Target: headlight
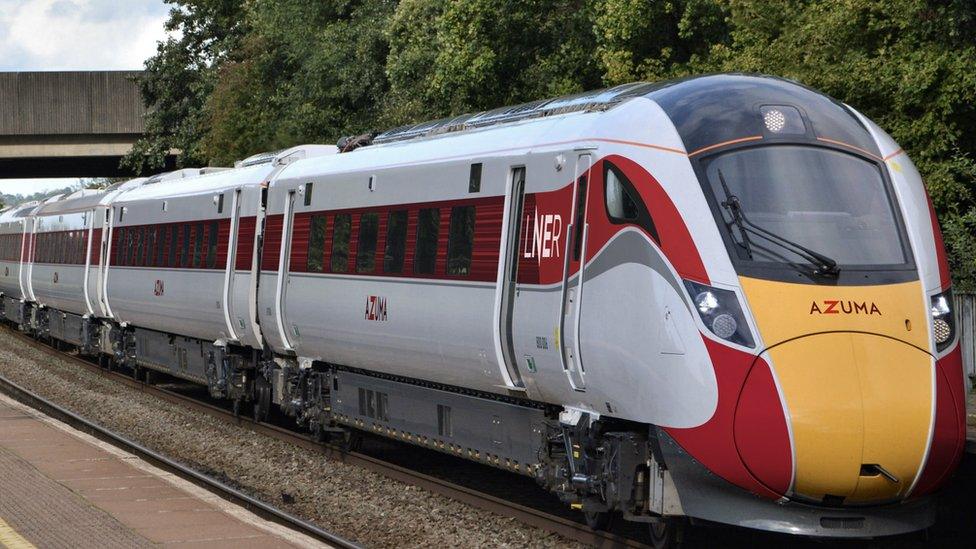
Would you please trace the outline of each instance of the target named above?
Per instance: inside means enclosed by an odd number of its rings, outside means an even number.
[[[718,337],[746,347],[753,347],[755,343],[735,293],[731,291],[712,287],[686,280],[684,283],[703,322],[708,329]]]
[[[933,321],[933,335],[937,350],[941,352],[953,341],[955,328],[954,315],[952,309],[952,298],[951,289],[946,291],[932,296],[930,310]]]

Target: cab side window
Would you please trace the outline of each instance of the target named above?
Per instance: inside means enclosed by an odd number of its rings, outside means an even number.
[[[606,160],[604,168],[604,187],[605,209],[609,220],[615,224],[634,224],[644,229],[656,242],[660,243],[659,234],[647,208],[636,188],[619,167]]]

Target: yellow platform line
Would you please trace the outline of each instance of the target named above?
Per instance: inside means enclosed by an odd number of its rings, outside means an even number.
[[[0,545],[8,549],[36,549],[36,547],[18,533],[1,518],[0,519]]]

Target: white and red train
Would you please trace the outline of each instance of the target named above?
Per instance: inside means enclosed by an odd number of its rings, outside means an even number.
[[[934,521],[931,495],[955,469],[963,448],[965,391],[942,238],[919,174],[895,141],[852,108],[788,80],[747,75],[716,75],[663,83],[641,83],[402,128],[335,146],[308,146],[250,159],[229,170],[185,170],[9,209],[0,215],[0,285],[4,317],[38,336],[63,341],[137,371],[157,370],[207,385],[213,395],[251,406],[258,418],[277,408],[318,433],[341,436],[365,430],[533,476],[598,524],[612,514],[651,523],[656,542],[667,542],[673,518],[688,517],[811,536],[866,537],[920,530]]]

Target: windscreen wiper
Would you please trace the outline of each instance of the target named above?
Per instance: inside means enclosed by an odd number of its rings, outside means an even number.
[[[726,197],[725,201],[720,204],[729,211],[734,223],[738,226],[743,236],[744,245],[752,257],[751,247],[746,234],[751,233],[792,252],[812,264],[815,268],[814,275],[837,277],[840,272],[837,262],[833,259],[767,230],[751,222],[745,214],[741,206],[739,198],[731,193],[722,172],[718,169],[718,176]]]

